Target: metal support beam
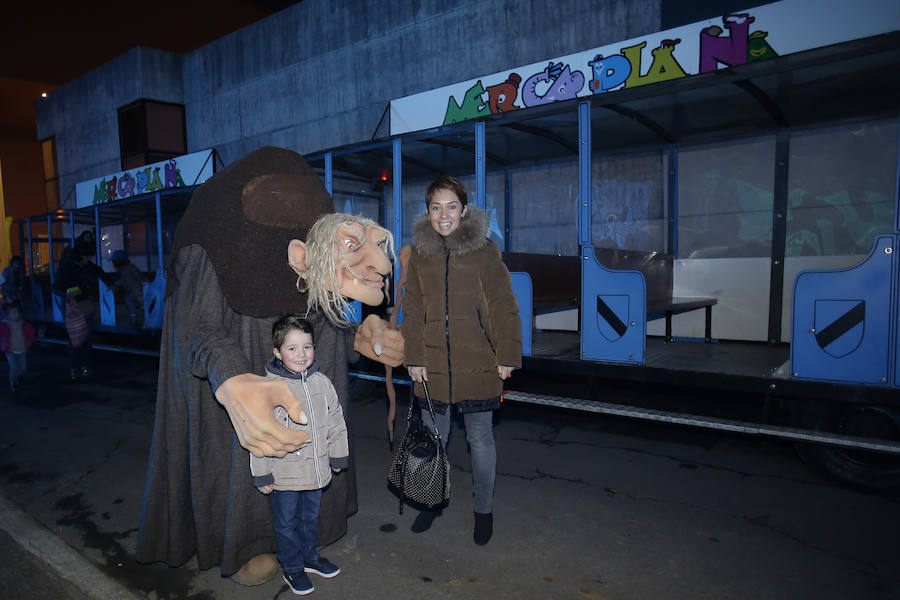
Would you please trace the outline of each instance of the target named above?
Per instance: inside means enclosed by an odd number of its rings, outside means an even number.
[[[330,152],[326,152],[324,157],[325,173],[325,186],[328,193],[333,196],[333,176],[332,153]]]
[[[485,136],[485,122],[476,122],[475,127],[475,205],[481,209],[486,211],[486,178],[485,157],[486,153]]]
[[[592,212],[591,189],[591,142],[590,101],[585,101],[578,104],[578,129],[579,133],[578,154],[578,180],[579,184],[578,193],[578,241],[580,246],[590,245],[591,241],[591,218]]]
[[[161,196],[160,192],[158,191],[154,195],[155,205],[157,248],[158,261],[157,266],[158,269],[164,269],[163,257],[162,234]]]
[[[393,181],[393,219],[391,227],[395,242],[395,246],[399,248],[402,244],[402,236],[403,228],[402,219],[403,215],[402,210],[402,138],[396,137],[392,141]]]
[[[768,342],[773,344],[780,343],[782,330],[782,304],[784,284],[784,264],[786,245],[786,230],[788,203],[788,181],[790,150],[790,136],[788,132],[783,132],[776,135],[775,158],[774,191],[772,238],[770,277]]]

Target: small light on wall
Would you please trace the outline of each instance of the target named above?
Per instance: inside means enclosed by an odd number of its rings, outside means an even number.
[[[48,96],[47,92],[45,91],[41,93],[41,98],[47,98]]]

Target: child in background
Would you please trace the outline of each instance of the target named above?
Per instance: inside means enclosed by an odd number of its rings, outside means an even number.
[[[113,288],[123,290],[125,307],[128,313],[129,325],[136,328],[142,321],[143,307],[143,289],[144,277],[140,270],[130,262],[127,253],[123,250],[118,250],[112,253],[111,260],[119,275],[119,279],[114,282]]]
[[[27,370],[26,354],[35,338],[35,329],[31,324],[23,320],[18,302],[14,302],[6,304],[6,319],[0,323],[0,348],[6,355],[9,365],[9,380],[10,390],[14,391],[21,385],[23,377]]]
[[[295,314],[280,317],[273,325],[273,357],[266,366],[267,376],[286,381],[296,397],[303,402],[309,425],[301,425],[292,421],[283,407],[275,407],[275,417],[283,425],[291,429],[304,429],[310,434],[310,443],[282,458],[249,456],[254,485],[264,494],[270,494],[273,514],[273,526],[277,544],[276,555],[283,568],[285,581],[296,595],[304,595],[314,592],[314,587],[306,574],[313,573],[326,578],[337,576],[341,572],[338,567],[319,555],[317,548],[317,528],[322,489],[330,483],[333,473],[349,466],[349,449],[347,432],[342,409],[331,381],[319,371],[314,352],[313,329],[311,323]]]

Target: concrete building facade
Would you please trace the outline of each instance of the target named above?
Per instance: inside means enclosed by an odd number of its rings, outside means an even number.
[[[305,154],[388,135],[385,111],[390,100],[521,64],[525,64],[660,30],[660,0],[561,0],[557,2],[474,0],[371,0],[337,3],[326,0],[306,0],[183,56],[139,46],[55,91],[38,105],[38,137],[56,139],[62,207],[74,207],[73,184],[121,169],[117,109],[141,98],[185,106],[188,152],[214,147],[226,164],[262,144],[288,147]]]

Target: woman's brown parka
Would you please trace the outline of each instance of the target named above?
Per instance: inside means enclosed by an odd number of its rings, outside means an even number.
[[[489,216],[477,207],[469,206],[456,231],[445,238],[434,230],[426,213],[417,218],[414,224],[414,250],[410,259],[404,297],[402,331],[405,341],[405,365],[410,366],[427,366],[429,392],[434,401],[454,404],[496,398],[502,393],[503,383],[498,374],[497,366],[521,367],[521,328],[516,298],[511,289],[511,280],[498,248],[487,239]],[[424,398],[423,385],[416,383],[415,394]]]

